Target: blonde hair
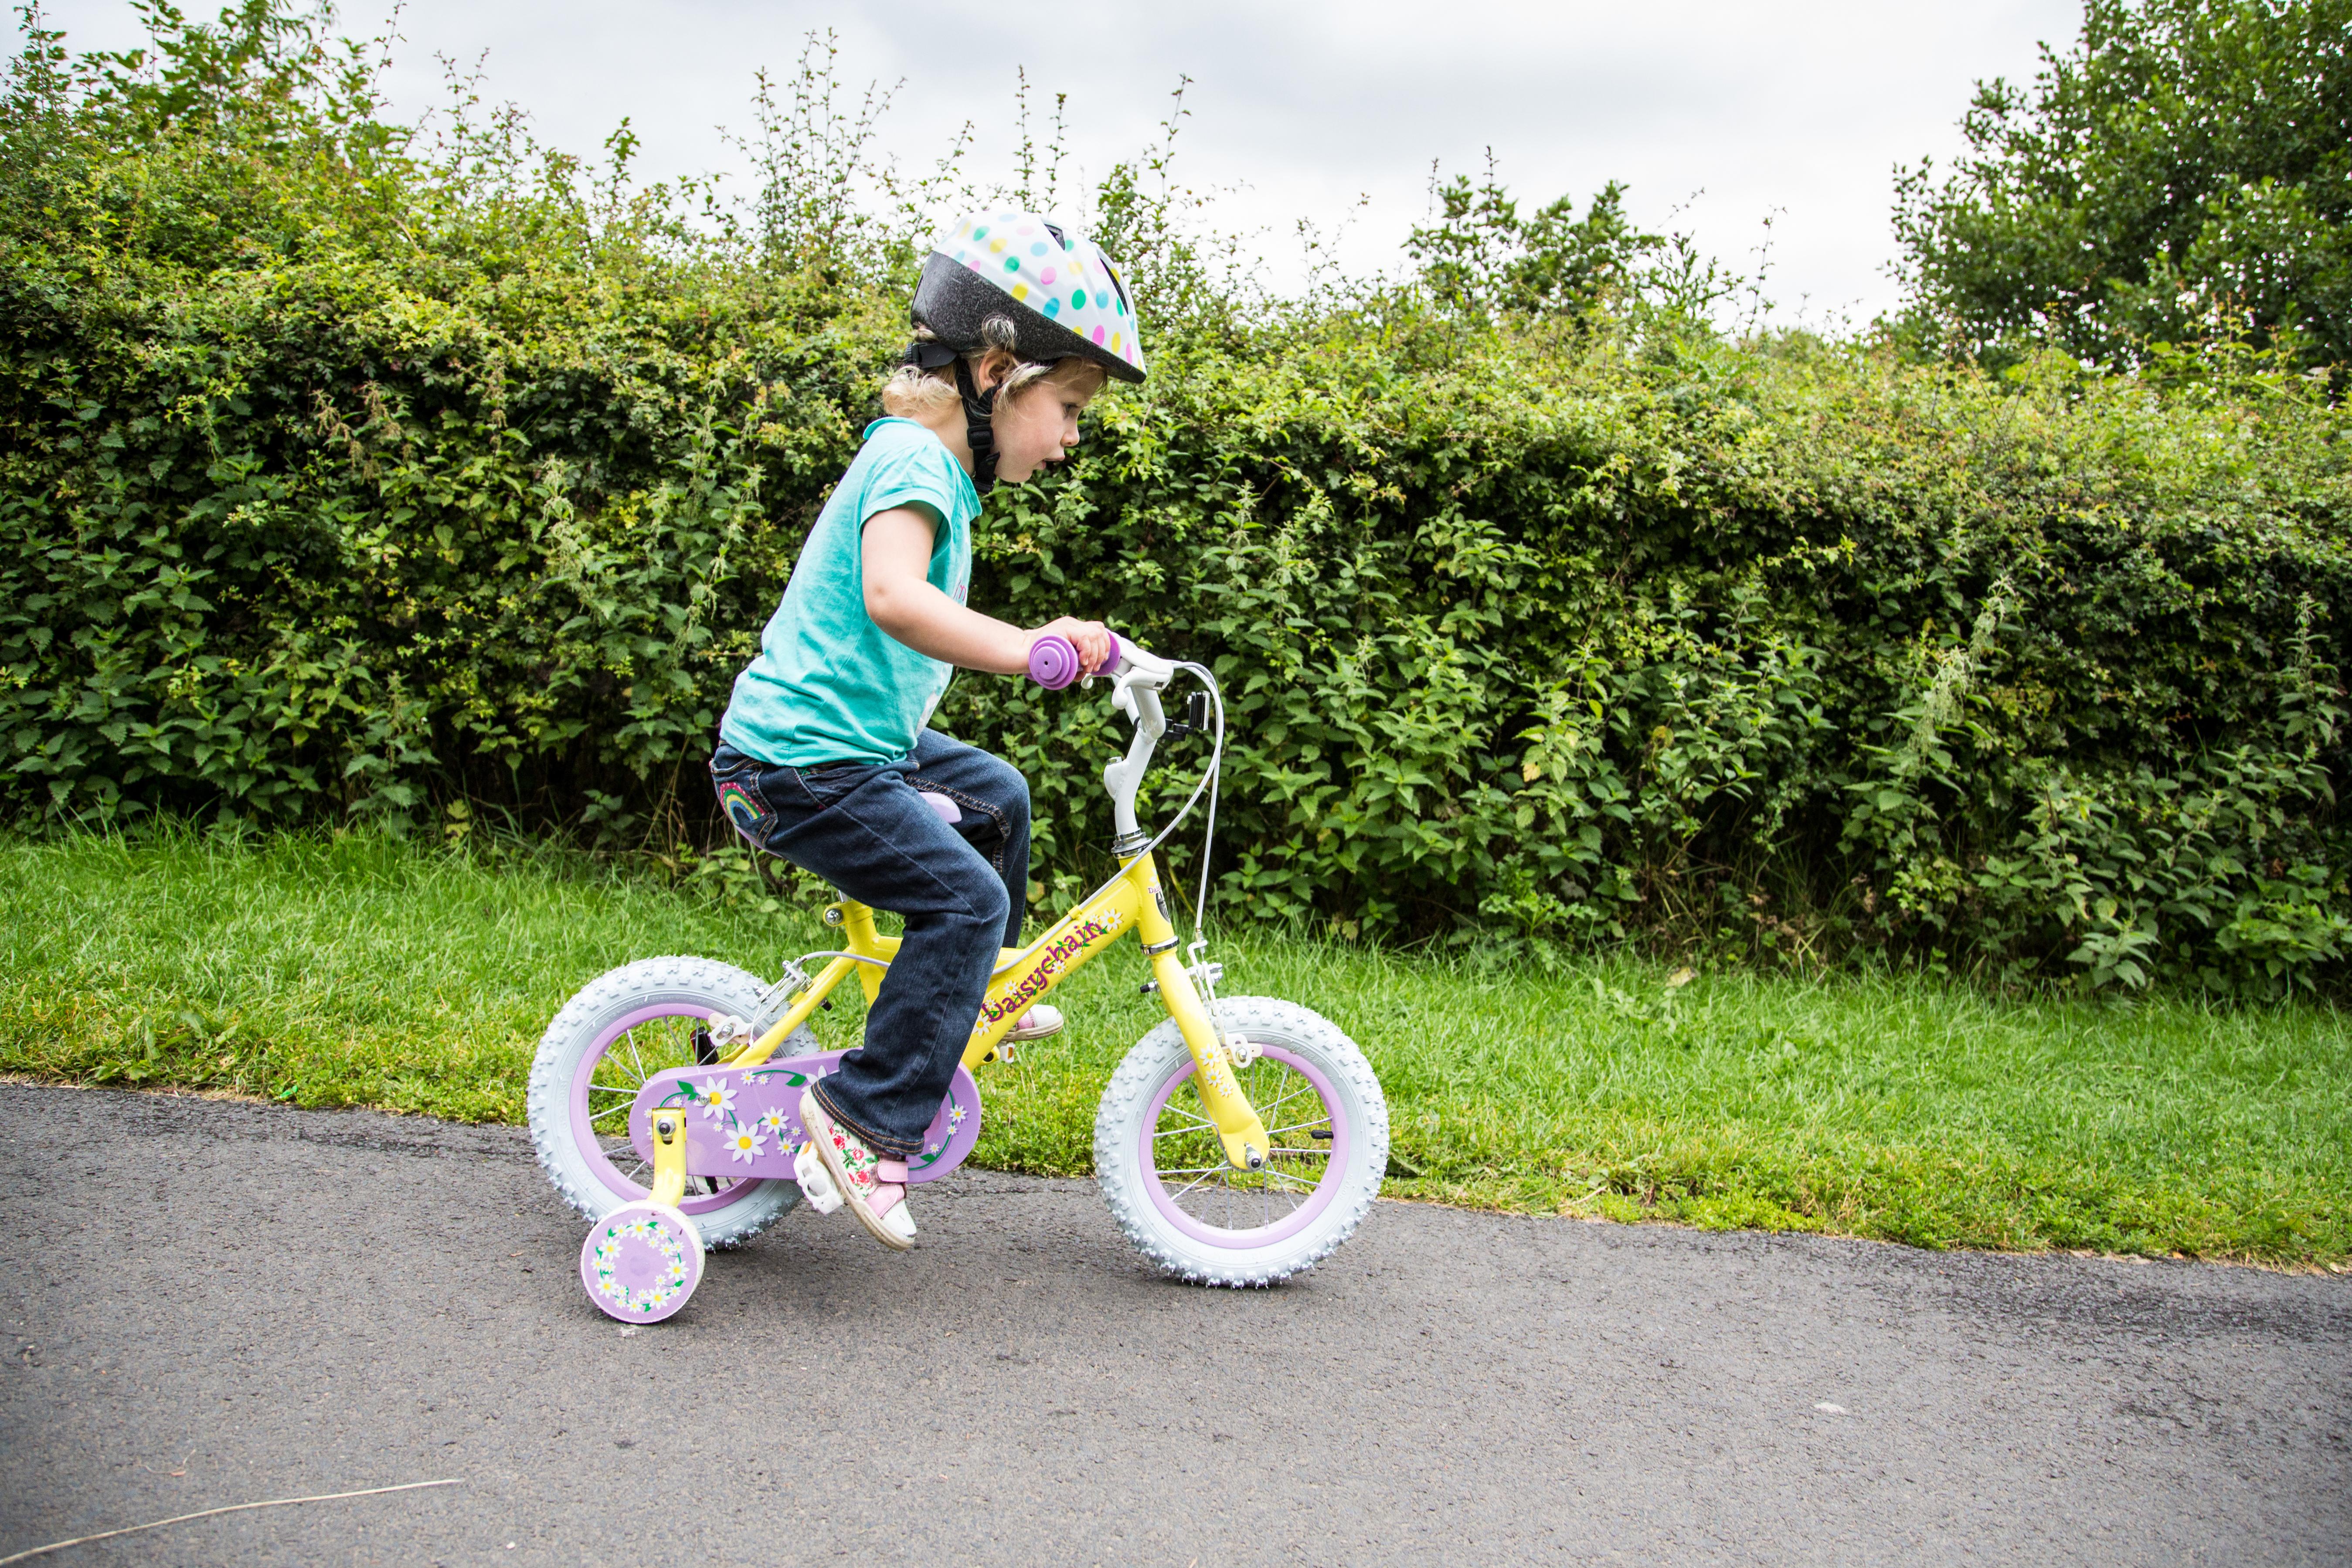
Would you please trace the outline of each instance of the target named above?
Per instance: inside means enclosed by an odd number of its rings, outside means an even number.
[[[960,395],[951,365],[928,371],[918,365],[900,365],[881,387],[881,400],[887,412],[893,416],[921,420],[959,405]],[[987,347],[962,356],[974,372],[993,354],[1013,355],[1018,329],[1010,319],[997,314],[984,319],[980,334]],[[1016,362],[995,391],[999,407],[1023,390],[1046,378],[1069,361],[1040,362]],[[915,340],[925,343],[937,341],[929,327],[919,325],[914,330]]]

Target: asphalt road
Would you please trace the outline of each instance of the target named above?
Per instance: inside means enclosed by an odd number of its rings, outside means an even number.
[[[918,1194],[924,1245],[904,1258],[883,1254],[846,1216],[796,1215],[742,1251],[720,1257],[684,1314],[626,1332],[591,1308],[572,1274],[582,1227],[555,1202],[519,1130],[0,1084],[0,1158],[11,1199],[0,1233],[0,1552],[225,1503],[458,1476],[462,1487],[228,1515],[58,1553],[40,1563],[2352,1563],[2352,1279],[2178,1264],[1925,1253],[1864,1243],[1503,1217],[1385,1202],[1322,1269],[1273,1291],[1213,1294],[1144,1273],[1087,1184],[966,1173]]]

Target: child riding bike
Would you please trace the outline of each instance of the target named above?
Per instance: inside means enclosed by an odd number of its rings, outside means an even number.
[[[808,1089],[798,1110],[819,1156],[864,1228],[893,1250],[914,1245],[905,1161],[919,1150],[965,1048],[1001,948],[1018,948],[1028,879],[1030,803],[1026,781],[1006,762],[927,727],[956,668],[1020,675],[1042,638],[1066,637],[1089,675],[1110,660],[1113,640],[1100,622],[1067,617],[1025,630],[967,607],[971,527],[994,480],[1024,481],[1077,445],[1077,416],[1109,378],[1139,384],[1145,376],[1134,311],[1111,258],[1034,212],[969,214],[945,228],[926,261],[911,307],[915,341],[882,395],[888,417],[875,422],[813,528],[754,660],[737,679],[710,767],[719,803],[746,841],[827,879],[850,898],[904,917],[903,943],[869,1009],[864,1044]],[[1055,1033],[1060,1016],[1038,1005],[1006,1037],[1018,1042]]]
[[[994,477],[1025,478],[1076,444],[1076,416],[1108,379],[1143,380],[1132,305],[1112,262],[1034,213],[969,216],[948,229],[927,261],[914,303],[915,340],[861,450],[820,513],[756,659],[737,682],[712,766],[719,800],[746,840],[826,877],[845,893],[824,911],[832,948],[782,961],[775,980],[692,953],[639,957],[590,979],[551,1018],[532,1059],[526,1098],[534,1152],[562,1198],[588,1220],[579,1278],[594,1308],[626,1324],[661,1321],[686,1308],[710,1251],[740,1245],[803,1203],[822,1215],[848,1201],[866,1229],[893,1249],[914,1242],[908,1188],[949,1175],[975,1152],[982,1114],[975,1071],[1013,1042],[1061,1027],[1047,1001],[1080,967],[1133,938],[1165,1018],[1132,1046],[1101,1089],[1091,1159],[1112,1220],[1152,1268],[1208,1286],[1267,1287],[1313,1267],[1349,1237],[1377,1196],[1389,1156],[1386,1100],[1364,1051],[1329,1019],[1283,997],[1223,994],[1205,931],[1226,712],[1214,674],[1072,617],[1024,630],[967,609],[971,528]],[[955,666],[1026,675],[1050,691],[1099,670],[1132,731],[1123,755],[1102,769],[1118,869],[1021,947],[1029,837],[1029,791],[1014,768],[927,727]],[[1155,834],[1139,819],[1137,801],[1162,739],[1198,736],[1208,752],[1193,790]],[[1181,940],[1158,865],[1160,846],[1205,802],[1189,945]],[[828,1050],[812,1026],[853,974],[869,1003],[863,1047]],[[904,914],[903,938],[877,930],[875,906]],[[1175,721],[1161,699],[1179,679],[1192,688]]]

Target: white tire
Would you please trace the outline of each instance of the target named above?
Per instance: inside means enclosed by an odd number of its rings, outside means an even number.
[[[666,1068],[692,1065],[690,1033],[697,1024],[725,1014],[743,1018],[760,1028],[772,1020],[759,1016],[767,984],[749,973],[719,962],[687,955],[645,959],[601,974],[569,1000],[546,1029],[531,1067],[527,1100],[530,1127],[539,1161],[566,1202],[592,1222],[649,1194],[650,1173],[626,1143],[626,1110],[635,1084]],[[708,1247],[724,1248],[744,1242],[789,1212],[802,1195],[796,1184],[777,1179],[726,1181],[692,1178],[680,1210],[690,1216]],[[798,1055],[820,1048],[804,1026],[787,1039],[778,1055]]]
[[[1101,1099],[1094,1135],[1097,1180],[1118,1224],[1140,1252],[1162,1270],[1188,1280],[1230,1287],[1270,1285],[1315,1265],[1351,1235],[1376,1197],[1388,1161],[1389,1128],[1384,1095],[1362,1051],[1333,1025],[1307,1008],[1273,998],[1221,998],[1215,1008],[1221,1031],[1262,1047],[1262,1055],[1235,1073],[1273,1139],[1265,1171],[1252,1173],[1228,1169],[1191,1085],[1195,1064],[1173,1019],[1154,1027],[1123,1059]]]

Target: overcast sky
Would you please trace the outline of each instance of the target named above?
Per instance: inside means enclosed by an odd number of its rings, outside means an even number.
[[[438,55],[482,64],[485,95],[527,109],[543,141],[591,154],[625,114],[644,140],[639,166],[648,177],[741,167],[717,126],[746,127],[754,68],[789,74],[812,28],[839,33],[841,73],[855,85],[902,83],[879,140],[908,167],[929,166],[969,120],[983,179],[1010,174],[1014,67],[1025,66],[1041,100],[1067,92],[1072,171],[1092,180],[1154,139],[1179,77],[1192,78],[1177,171],[1188,184],[1223,189],[1213,208],[1221,226],[1257,234],[1272,277],[1290,283],[1301,271],[1295,220],[1346,226],[1342,255],[1357,271],[1395,267],[1404,233],[1425,215],[1431,162],[1475,174],[1491,147],[1506,184],[1529,203],[1625,181],[1633,215],[1650,226],[1684,228],[1738,270],[1751,270],[1771,217],[1769,290],[1784,317],[1864,321],[1895,298],[1887,278],[1893,167],[1925,154],[1949,155],[1975,79],[2032,76],[2038,41],[2065,48],[2079,29],[2080,0],[1652,0],[1648,3],[1394,5],[1389,0],[986,5],[969,0],[905,0],[890,5],[735,0],[408,0],[389,87],[403,110],[422,110],[439,96]],[[121,0],[54,0],[47,13],[78,47],[130,46],[141,36]],[[388,0],[345,0],[342,30],[360,37],[381,29]]]

